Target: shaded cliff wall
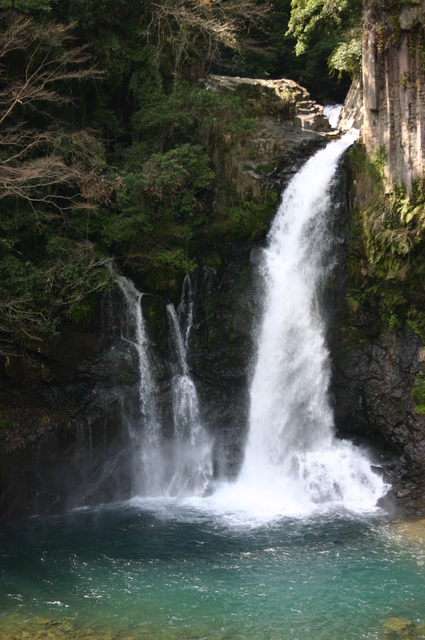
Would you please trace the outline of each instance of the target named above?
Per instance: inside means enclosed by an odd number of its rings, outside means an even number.
[[[333,314],[329,327],[329,342],[332,354],[333,372],[331,393],[334,401],[337,425],[342,433],[367,434],[377,438],[399,456],[399,478],[396,493],[401,500],[411,501],[414,491],[407,486],[413,478],[420,493],[423,489],[425,466],[425,417],[417,412],[412,397],[412,391],[420,373],[422,354],[420,337],[406,322],[406,308],[400,322],[394,314],[395,326],[391,326],[379,294],[386,292],[388,269],[378,281],[370,261],[375,259],[368,247],[368,234],[373,238],[373,224],[396,185],[406,185],[409,195],[415,178],[423,178],[425,131],[425,48],[424,30],[425,2],[400,4],[379,1],[365,3],[363,49],[363,77],[355,80],[344,109],[341,129],[354,120],[361,129],[357,152],[366,165],[379,151],[385,159],[383,188],[371,171],[363,169],[354,161],[346,163],[346,214],[341,219],[340,235],[344,238],[339,267],[329,290],[329,304]],[[405,223],[394,219],[388,227],[396,230]],[[400,293],[406,289],[406,284],[400,281]],[[403,260],[409,265],[408,253]],[[415,304],[422,304],[416,297]]]
[[[362,178],[353,168],[352,159],[349,153],[344,159],[345,170],[340,177],[339,192],[346,195],[334,220],[334,235],[341,240],[336,250],[336,265],[326,284],[324,292],[324,305],[328,315],[328,343],[331,355],[332,371],[330,393],[338,433],[342,436],[373,439],[377,446],[391,455],[386,465],[393,488],[391,492],[399,507],[408,513],[424,513],[425,495],[425,416],[417,412],[412,396],[414,385],[423,368],[423,352],[419,335],[406,324],[390,329],[373,305],[353,305],[352,296],[359,295],[358,285],[353,281],[350,263],[358,260],[356,226],[353,222],[355,196],[360,191],[364,195],[368,187],[357,182]]]
[[[424,42],[425,6],[423,2],[401,5],[401,9],[387,2],[367,4],[365,8],[365,27],[363,48],[364,125],[362,129],[362,138],[368,154],[372,155],[378,147],[385,146],[388,158],[385,169],[388,190],[393,182],[400,184],[404,182],[410,191],[414,177],[423,177],[425,140],[425,57]]]
[[[11,356],[0,359],[0,411],[3,423],[0,431],[0,523],[39,512],[53,512],[87,503],[123,497],[130,490],[132,458],[130,422],[137,405],[137,354],[118,338],[120,331],[120,319],[117,309],[119,302],[114,294],[108,294],[99,300],[95,316],[85,331],[72,326],[64,327],[57,336],[44,336],[39,340],[29,340],[25,346],[25,356]]]

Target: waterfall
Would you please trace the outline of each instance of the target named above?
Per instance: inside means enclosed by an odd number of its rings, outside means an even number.
[[[339,505],[356,510],[372,509],[385,489],[383,482],[372,470],[366,457],[352,444],[335,440],[333,415],[327,394],[330,374],[329,356],[325,342],[325,328],[319,310],[318,290],[326,271],[326,254],[330,252],[332,239],[328,230],[327,220],[330,207],[330,188],[340,155],[355,141],[356,133],[350,133],[315,154],[288,185],[270,231],[262,265],[265,293],[264,313],[257,346],[257,359],[250,392],[249,434],[241,473],[234,484],[222,486],[214,497],[217,506],[251,510],[276,514],[303,512],[319,505]]]
[[[172,354],[172,359],[176,361],[175,370],[172,380],[172,395],[174,438],[168,441],[162,437],[162,426],[158,410],[155,384],[152,372],[152,356],[143,318],[141,303],[143,293],[139,292],[131,281],[123,276],[117,276],[116,280],[125,302],[125,313],[122,317],[121,337],[136,349],[138,360],[139,384],[139,427],[132,432],[136,443],[136,486],[142,495],[153,497],[187,496],[202,495],[205,491],[212,475],[211,449],[212,444],[200,420],[197,391],[188,368],[186,352],[193,316],[193,297],[189,275],[185,278],[179,313],[184,332],[184,339],[175,307],[170,303],[166,307],[170,330],[170,343]]]
[[[128,342],[136,349],[138,361],[139,385],[138,389],[141,424],[134,436],[137,440],[140,448],[141,464],[137,466],[142,476],[137,479],[137,484],[143,485],[147,494],[155,494],[161,485],[160,468],[161,452],[160,448],[161,440],[161,427],[157,409],[155,389],[151,368],[151,357],[149,351],[149,346],[141,306],[142,293],[138,291],[132,282],[123,276],[117,276],[116,281],[124,299],[126,313],[122,315],[121,337]]]
[[[194,299],[193,291],[191,281],[189,274],[186,274],[183,282],[181,299],[177,311],[178,318],[180,325],[182,328],[182,334],[184,337],[184,345],[186,352],[187,350],[190,333],[193,323]]]
[[[178,358],[176,371],[172,381],[172,392],[174,431],[176,442],[174,453],[174,462],[175,470],[168,490],[174,495],[188,492],[192,495],[201,495],[205,492],[212,475],[211,444],[206,432],[201,423],[199,411],[199,403],[195,385],[190,375],[187,360],[187,346],[193,315],[193,300],[189,300],[186,310],[187,311],[184,325],[185,333],[183,337],[176,311],[172,304],[167,305],[167,311],[170,324],[172,340]],[[185,286],[182,295],[182,303],[179,310],[180,316],[184,319]]]
[[[323,115],[327,117],[330,125],[333,129],[337,128],[340,115],[343,109],[344,104],[337,104],[335,105],[326,105],[323,110]]]
[[[150,365],[149,346],[144,327],[140,302],[142,294],[125,278],[117,279],[128,305],[128,328],[123,333],[136,347],[139,359],[140,397],[144,423],[143,464],[147,478],[147,495],[188,498],[203,508],[270,516],[305,514],[313,510],[339,507],[359,512],[372,510],[387,488],[381,478],[372,471],[370,463],[363,452],[350,443],[335,439],[333,415],[328,396],[330,365],[319,298],[320,287],[328,270],[333,240],[330,232],[331,186],[341,154],[355,141],[356,133],[348,133],[341,139],[330,143],[309,160],[287,187],[269,233],[268,242],[260,267],[264,281],[264,312],[257,343],[257,355],[250,392],[249,430],[242,469],[235,483],[216,483],[214,493],[205,498],[206,490],[212,491],[212,444],[201,422],[197,392],[187,364],[187,350],[193,319],[193,294],[189,276],[183,283],[181,302],[177,309],[171,303],[166,306],[170,339],[172,371],[171,389],[174,436],[166,441],[162,438]]]

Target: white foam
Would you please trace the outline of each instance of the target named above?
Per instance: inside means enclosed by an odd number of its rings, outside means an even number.
[[[343,104],[338,104],[336,105],[326,105],[323,110],[323,114],[328,118],[330,125],[333,129],[337,129],[339,118],[343,108]]]
[[[365,455],[352,444],[335,440],[333,417],[327,394],[329,383],[329,356],[325,342],[325,330],[317,299],[317,292],[328,266],[324,257],[331,248],[328,220],[330,201],[329,188],[341,155],[356,139],[358,132],[352,132],[317,153],[294,178],[287,187],[269,235],[269,244],[262,267],[266,291],[265,311],[258,344],[258,355],[250,395],[249,433],[242,470],[236,482],[221,485],[205,502],[205,507],[216,511],[259,519],[303,515],[342,508],[356,513],[373,511],[386,488],[381,478],[373,472]]]

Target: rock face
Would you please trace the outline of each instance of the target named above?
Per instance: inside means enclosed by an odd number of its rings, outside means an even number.
[[[388,158],[386,169],[387,186],[389,190],[393,181],[400,185],[403,181],[409,190],[415,177],[422,176],[424,167],[425,129],[425,87],[423,42],[423,30],[425,23],[424,2],[406,5],[397,13],[391,3],[381,3],[378,10],[376,3],[366,8],[363,53],[364,122],[362,135],[367,151],[371,156],[379,146],[385,146]]]
[[[371,438],[394,456],[390,465],[390,478],[395,487],[394,496],[406,511],[424,509],[425,499],[425,416],[416,413],[412,395],[415,378],[422,366],[420,359],[420,339],[411,328],[405,325],[399,329],[380,333],[374,314],[353,316],[348,307],[347,296],[350,285],[347,263],[350,253],[352,228],[351,224],[353,203],[352,179],[349,158],[347,156],[337,192],[345,194],[345,202],[338,203],[337,197],[334,205],[333,234],[339,241],[339,246],[335,246],[335,267],[324,291],[323,306],[327,314],[328,340],[332,365],[330,395],[333,404],[337,431],[342,436]]]
[[[390,455],[386,463],[387,476],[393,487],[388,498],[394,498],[389,505],[390,510],[395,505],[407,514],[425,514],[425,416],[416,413],[411,394],[415,376],[418,372],[419,338],[408,326],[379,335],[369,333],[364,327],[351,328],[347,313],[334,300],[333,318],[329,326],[328,340],[332,363],[332,376],[330,392],[333,404],[337,431],[341,436],[372,440],[375,446]]]
[[[257,116],[257,131],[246,140],[239,143],[233,148],[224,152],[220,146],[215,146],[212,157],[219,184],[231,180],[241,200],[259,198],[266,187],[276,186],[281,189],[314,151],[326,144],[330,131],[328,119],[323,114],[323,107],[311,100],[308,92],[295,82],[287,79],[269,80],[239,78],[211,75],[206,78],[205,86],[208,90],[223,94],[230,91],[246,91],[248,96],[259,94],[266,103],[270,102],[270,108]],[[225,190],[221,189],[216,195],[216,208],[221,209],[227,205]],[[208,147],[211,143],[218,123],[213,123],[210,130],[205,134],[204,146]]]
[[[194,318],[194,326],[189,345],[188,359],[191,370],[197,384],[205,423],[215,438],[215,472],[222,477],[234,477],[239,469],[246,435],[249,404],[249,383],[255,352],[254,338],[256,326],[260,318],[262,297],[256,257],[261,250],[251,243],[240,243],[239,246],[224,245],[217,247],[216,266],[203,265],[197,272],[197,291]]]
[[[413,377],[418,371],[419,338],[408,326],[401,330],[386,333],[359,344],[355,340],[350,346],[348,338],[333,348],[334,383],[333,394],[337,424],[343,432],[364,434],[378,436],[395,451],[401,454],[416,467],[421,469],[425,468],[425,422],[423,416],[416,414],[411,394]]]
[[[419,371],[420,339],[407,324],[400,329],[380,333],[374,315],[352,316],[347,303],[347,295],[350,284],[347,262],[350,252],[352,228],[351,224],[353,203],[352,180],[349,157],[345,157],[334,196],[332,225],[331,232],[336,240],[334,247],[335,266],[324,291],[323,308],[327,315],[328,341],[332,364],[332,379],[330,391],[333,403],[337,428],[340,433],[372,436],[378,438],[390,449],[405,457],[412,465],[425,470],[425,418],[417,413],[411,395],[415,377]]]
[[[363,84],[361,76],[355,76],[345,100],[338,124],[338,129],[343,132],[348,131],[353,127],[360,129],[364,123],[364,105]]]
[[[129,490],[131,479],[132,452],[131,447],[131,410],[124,416],[123,406],[126,402],[130,409],[137,405],[137,364],[135,351],[119,339],[119,315],[117,302],[107,296],[99,304],[96,315],[89,328],[83,332],[71,327],[54,337],[45,338],[39,342],[29,341],[26,347],[27,358],[17,357],[2,358],[0,362],[0,411],[2,418],[0,433],[0,522],[6,521],[39,512],[53,512],[82,504],[123,497]]]
[[[408,326],[381,334],[377,328],[381,323],[375,318],[373,309],[354,318],[345,303],[350,286],[348,270],[344,266],[349,257],[351,238],[350,224],[353,201],[361,210],[371,196],[373,187],[370,176],[357,173],[355,188],[348,163],[346,169],[346,212],[336,233],[345,240],[340,252],[339,264],[328,292],[327,305],[330,314],[329,327],[329,342],[333,366],[331,394],[334,402],[336,422],[341,433],[376,437],[400,459],[395,465],[397,502],[414,505],[413,495],[425,502],[425,418],[416,412],[412,397],[412,390],[419,367],[420,339]],[[414,178],[423,177],[424,167],[425,101],[423,37],[425,23],[423,2],[414,2],[396,7],[393,2],[365,3],[363,51],[363,77],[355,79],[346,101],[339,125],[343,130],[353,123],[362,128],[359,143],[364,145],[369,158],[384,146],[387,158],[385,166],[385,191],[391,191],[393,183],[406,185],[409,192]]]

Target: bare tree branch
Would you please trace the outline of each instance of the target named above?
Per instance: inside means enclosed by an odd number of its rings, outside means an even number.
[[[0,353],[13,353],[15,342],[23,337],[35,339],[45,330],[53,331],[59,315],[79,307],[87,296],[105,287],[113,276],[110,271],[102,268],[110,259],[99,255],[88,240],[78,242],[78,231],[73,232],[74,241],[60,234],[62,229],[73,225],[73,214],[82,209],[88,214],[110,198],[111,186],[102,172],[105,149],[92,130],[73,131],[59,122],[52,124],[44,118],[39,128],[29,125],[24,119],[29,109],[42,114],[56,105],[72,103],[71,83],[97,79],[103,74],[90,66],[90,59],[86,48],[77,45],[70,26],[49,23],[40,25],[29,19],[10,12],[1,16],[0,43],[0,202],[2,206],[1,230],[13,229],[13,219],[21,209],[31,212],[29,232],[38,229],[54,242],[49,253],[35,263],[20,261],[13,234],[2,233],[1,244],[6,256],[0,263],[5,282],[0,282]]]
[[[201,48],[206,59],[211,60],[218,59],[221,45],[234,49],[239,47],[238,33],[248,32],[252,25],[261,20],[270,9],[268,2],[261,4],[256,0],[231,0],[227,2],[220,0],[163,0],[152,5],[151,17],[145,31],[148,42],[155,44],[156,56],[158,60],[167,42],[171,42],[175,59],[175,69],[177,74],[183,61],[189,59],[195,44],[197,49]]]

